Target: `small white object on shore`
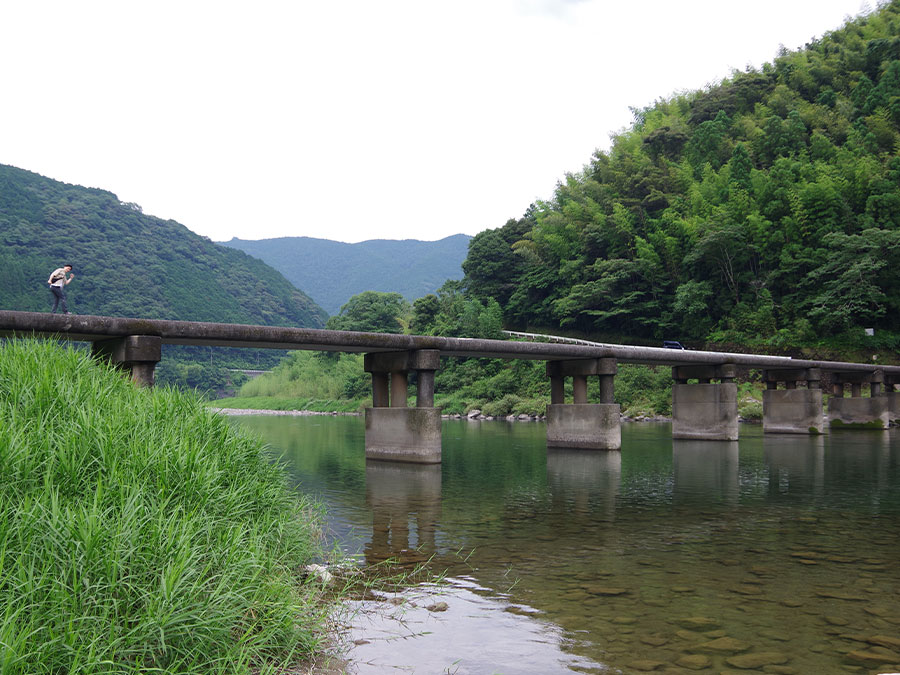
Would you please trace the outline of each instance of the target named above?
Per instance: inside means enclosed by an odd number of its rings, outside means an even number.
[[[332,573],[325,566],[317,564],[310,564],[303,569],[311,575],[318,578],[322,583],[327,584],[331,582],[333,578]]]

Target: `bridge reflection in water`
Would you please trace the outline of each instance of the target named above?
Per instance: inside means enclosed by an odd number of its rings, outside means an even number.
[[[425,562],[436,550],[436,529],[441,517],[441,491],[442,485],[441,466],[436,464],[416,464],[367,460],[365,469],[366,483],[366,503],[372,513],[372,535],[364,550],[365,561],[370,564],[392,559],[401,565],[414,565]]]
[[[617,500],[620,488],[622,457],[620,453],[588,452],[570,449],[547,448],[547,465],[548,485],[555,500],[564,500],[573,516],[588,515],[593,519],[600,513],[610,522],[614,521]]]
[[[784,436],[766,436],[763,440],[764,458],[768,473],[768,492],[773,495],[789,491],[819,498],[824,497],[825,479],[825,438],[821,436],[800,439]]]
[[[705,441],[673,440],[672,454],[673,462],[673,503],[677,505],[707,503],[718,503],[732,506],[737,505],[739,498],[739,445],[737,441]]]

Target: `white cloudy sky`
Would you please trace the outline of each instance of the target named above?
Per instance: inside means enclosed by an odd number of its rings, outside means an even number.
[[[630,106],[641,107],[677,91],[702,87],[746,66],[771,61],[781,44],[793,50],[869,7],[858,0],[630,0],[246,0],[4,0],[0,10],[0,161],[62,181],[110,190],[150,214],[177,221],[214,240],[309,236],[352,242],[375,238],[435,240],[459,232],[473,234],[521,215],[532,201],[549,198],[565,172],[580,170],[596,148],[608,148],[608,135],[631,123]]]

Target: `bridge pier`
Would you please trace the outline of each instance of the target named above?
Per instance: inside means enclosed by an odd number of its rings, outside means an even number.
[[[434,407],[434,374],[439,366],[439,350],[426,349],[409,351],[368,353],[364,356],[365,371],[372,374],[373,406],[365,410],[365,457],[370,459],[427,464],[441,463],[441,409]],[[410,370],[416,371],[418,382],[416,407],[408,407],[408,374]]]
[[[833,429],[888,429],[890,422],[890,404],[893,397],[883,396],[884,373],[880,369],[870,372],[862,372],[858,371],[848,372],[837,371],[832,373],[832,395],[828,403],[828,410],[830,425]],[[862,384],[869,384],[870,397],[862,397]],[[845,387],[849,383],[851,396],[845,397]]]
[[[128,371],[133,382],[139,386],[152,387],[154,383],[154,374],[156,365],[161,359],[161,346],[162,342],[161,337],[141,335],[134,335],[125,337],[94,341],[91,352],[93,357],[107,361],[123,370]]]
[[[890,422],[895,422],[900,419],[900,392],[897,391],[897,385],[900,385],[900,375],[893,373],[885,373],[885,390],[884,395],[888,401],[888,413]]]
[[[823,401],[821,386],[821,371],[817,367],[806,369],[782,369],[764,370],[763,377],[767,387],[763,394],[763,429],[765,433],[820,434],[826,431],[824,422]],[[805,388],[797,388],[800,382],[806,384]],[[784,389],[778,389],[779,382],[784,384]]]
[[[672,432],[673,439],[718,440],[738,440],[737,386],[734,382],[735,364],[716,365],[677,366],[673,367]],[[687,384],[690,379],[699,380],[696,384]],[[713,383],[714,378],[721,382]]]
[[[551,381],[551,402],[547,409],[547,447],[607,450],[621,450],[620,406],[614,402],[614,377],[617,371],[616,360],[611,358],[556,361],[547,362],[547,374]],[[600,383],[600,404],[587,404],[587,380],[588,376],[598,376]],[[567,404],[564,400],[565,377],[573,377],[573,403]]]

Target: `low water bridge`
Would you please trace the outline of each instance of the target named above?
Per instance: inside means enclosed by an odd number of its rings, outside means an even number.
[[[551,385],[551,401],[547,411],[547,446],[611,450],[621,449],[619,405],[614,403],[614,379],[619,362],[671,367],[673,376],[673,438],[738,440],[737,388],[734,380],[738,366],[761,370],[765,383],[763,429],[769,433],[826,433],[821,382],[827,372],[832,386],[828,412],[829,428],[888,428],[891,420],[900,418],[900,366],[798,359],[767,355],[684,350],[597,343],[534,342],[388,334],[234,324],[7,311],[0,311],[0,336],[39,337],[91,342],[93,354],[127,369],[136,383],[151,387],[162,344],[310,350],[365,353],[365,368],[372,376],[373,407],[366,409],[366,456],[375,459],[428,463],[440,462],[440,409],[434,407],[434,374],[442,357],[545,360]],[[599,378],[601,403],[587,403],[587,378]],[[416,406],[407,405],[409,371],[417,373]],[[565,401],[565,379],[572,378],[572,402]]]

